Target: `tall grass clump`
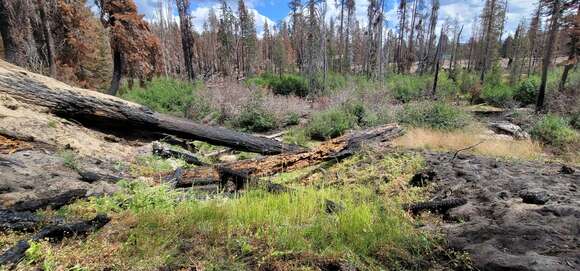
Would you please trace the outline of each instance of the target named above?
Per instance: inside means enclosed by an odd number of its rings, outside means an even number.
[[[383,123],[387,118],[371,111],[359,102],[350,100],[342,104],[314,114],[312,118],[305,128],[306,133],[311,139],[322,140],[337,137],[344,134],[347,130],[359,127],[367,127]]]
[[[570,127],[569,123],[564,118],[554,115],[549,114],[541,118],[533,127],[531,131],[531,135],[536,139],[553,146],[563,148],[578,143],[580,139],[578,133],[574,129]]]
[[[211,111],[208,105],[198,93],[201,87],[201,83],[192,83],[164,77],[160,77],[154,79],[144,87],[135,87],[129,90],[125,85],[120,92],[122,98],[131,101],[144,105],[155,111],[163,113],[167,113],[180,116],[184,116],[189,108],[195,105],[196,109],[200,116],[204,115]]]
[[[457,107],[440,102],[422,102],[420,103],[406,104],[398,114],[398,119],[400,123],[415,127],[420,127],[447,130],[452,130],[462,128],[468,125],[472,119],[470,115]]]

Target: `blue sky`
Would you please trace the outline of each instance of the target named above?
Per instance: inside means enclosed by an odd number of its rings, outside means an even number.
[[[484,4],[484,0],[440,0],[441,5],[439,19],[441,25],[444,19],[456,19],[465,26],[464,38],[470,35],[472,21],[481,11]],[[265,21],[268,21],[270,25],[285,18],[289,14],[288,0],[246,0],[246,4],[255,16],[258,33],[262,33],[262,27]],[[507,17],[506,33],[510,33],[514,32],[517,25],[522,19],[528,18],[532,15],[536,0],[509,0],[508,12]],[[193,19],[193,23],[197,30],[201,30],[210,8],[218,6],[217,1],[209,0],[191,0],[191,11]],[[144,14],[148,19],[155,19],[155,11],[159,4],[159,0],[135,0],[139,8],[139,12]],[[387,24],[390,29],[396,27],[397,18],[396,9],[399,0],[385,0],[385,9]],[[366,23],[366,16],[368,0],[355,0],[356,6],[356,15],[360,22]],[[327,8],[327,17],[338,17],[339,10],[336,4],[336,0],[325,0]],[[233,0],[228,3],[235,8],[237,5],[237,0]],[[163,0],[167,3],[173,3],[175,0]],[[427,4],[431,0],[425,0]]]

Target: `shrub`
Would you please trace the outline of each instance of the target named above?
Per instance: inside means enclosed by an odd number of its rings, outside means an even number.
[[[277,127],[277,122],[273,115],[269,113],[260,106],[258,105],[247,105],[241,113],[236,119],[234,125],[245,130],[255,132],[265,132],[273,129]]]
[[[515,92],[514,99],[520,102],[525,105],[533,104],[536,100],[536,95],[539,84],[539,81],[537,77],[530,77],[520,82],[517,87]]]
[[[484,85],[480,97],[487,103],[493,105],[500,106],[504,106],[511,102],[513,97],[513,90],[510,86],[503,84],[497,85]]]
[[[299,124],[299,121],[300,117],[298,113],[294,112],[290,112],[287,116],[285,121],[285,125],[295,125]]]
[[[357,122],[357,117],[344,109],[339,107],[314,114],[313,118],[308,124],[306,128],[306,134],[310,137],[314,139],[325,140],[323,139],[333,138],[342,135],[345,131],[354,127]]]
[[[308,89],[308,85],[306,81],[303,77],[296,75],[284,75],[280,77],[272,77],[269,82],[268,85],[272,90],[275,94],[284,95],[288,95],[292,94],[301,97],[306,97],[309,93]]]
[[[476,88],[479,83],[479,80],[476,74],[468,72],[469,71],[463,71],[459,74],[458,78],[458,82],[457,84],[460,90],[464,93],[468,93],[474,89],[475,88]]]
[[[392,92],[394,97],[398,100],[402,102],[408,102],[421,96],[423,92],[427,87],[429,82],[429,78],[424,76],[397,75],[392,75],[387,79],[387,83],[388,87]]]
[[[200,88],[200,83],[193,84],[169,78],[163,78],[159,77],[152,80],[145,88],[137,87],[130,89],[124,88],[120,91],[122,98],[147,106],[153,110],[164,113],[169,113],[174,115],[183,116],[185,115],[189,107],[195,104],[196,108],[200,115],[206,115],[211,111],[200,95],[197,95]]]
[[[546,115],[539,121],[535,124],[531,131],[531,135],[536,139],[544,142],[553,146],[559,147],[563,147],[578,141],[579,140],[578,135],[569,125],[565,119],[555,115]]]
[[[437,87],[437,95],[441,97],[454,97],[459,94],[459,90],[460,90],[458,86],[452,79],[449,74],[448,74],[444,72],[439,75]]]
[[[446,130],[458,129],[467,126],[471,119],[470,115],[460,109],[441,102],[432,103],[432,102],[409,104],[405,106],[401,112],[399,112],[398,117],[399,122],[405,124],[415,127],[423,127]]]
[[[501,69],[498,64],[495,64],[492,69],[489,73],[486,78],[481,92],[480,97],[484,101],[489,104],[500,106],[504,106],[511,102],[513,98],[514,93],[512,88],[503,82],[502,78]]]

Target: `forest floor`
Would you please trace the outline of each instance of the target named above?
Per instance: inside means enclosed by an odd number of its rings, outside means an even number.
[[[45,202],[57,198],[83,198],[36,211],[45,223],[56,218],[68,221],[90,218],[97,213],[106,212],[113,220],[101,230],[87,238],[73,237],[56,244],[45,241],[36,242],[27,250],[25,259],[17,265],[0,268],[59,270],[328,270],[430,269],[535,270],[578,270],[580,266],[579,240],[580,216],[580,171],[576,166],[547,161],[536,145],[526,141],[515,141],[480,127],[469,132],[439,132],[422,129],[411,129],[389,147],[381,148],[370,146],[357,155],[337,163],[329,162],[305,169],[260,179],[243,192],[233,195],[220,193],[214,186],[198,191],[171,189],[163,178],[178,167],[189,167],[180,159],[161,159],[151,154],[151,142],[130,141],[85,128],[78,124],[46,113],[6,97],[0,97],[0,127],[18,134],[13,137],[1,136],[0,161],[0,203],[3,208],[21,211],[34,210]],[[442,214],[410,214],[401,207],[406,203],[462,197],[467,203]],[[0,235],[0,250],[4,251],[30,232],[3,231]],[[221,157],[203,158],[215,161],[256,158],[254,154],[223,151]],[[82,178],[84,170],[115,177],[115,180],[92,182]],[[224,149],[204,143],[196,142],[200,158]],[[289,189],[275,194],[269,188],[271,183],[283,185]],[[419,187],[412,183],[414,176],[423,176],[424,184]],[[470,149],[458,153],[454,151],[470,145]]]

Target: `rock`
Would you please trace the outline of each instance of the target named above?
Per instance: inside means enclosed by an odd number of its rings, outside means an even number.
[[[282,193],[290,191],[291,190],[287,187],[283,185],[276,183],[269,182],[266,186],[266,189],[268,192],[277,194],[278,193]]]
[[[570,166],[564,165],[563,165],[559,172],[562,174],[573,174],[575,173],[575,169]]]
[[[493,122],[489,124],[490,125],[488,126],[496,132],[502,134],[507,134],[518,140],[526,139],[530,138],[529,134],[525,131],[519,126],[509,122]]]
[[[436,172],[431,169],[427,169],[415,174],[412,178],[409,183],[411,186],[418,187],[423,187],[425,186],[434,180],[437,174]]]
[[[545,191],[540,191],[542,190],[536,191],[530,191],[526,190],[521,192],[519,196],[521,197],[524,203],[540,205],[544,205],[545,203],[549,201],[550,197],[548,193]]]
[[[119,191],[119,187],[117,185],[109,183],[104,181],[100,181],[100,182],[95,183],[92,187],[88,189],[86,196],[88,197],[93,196],[98,196],[111,195]]]
[[[325,212],[329,214],[332,214],[337,213],[343,210],[344,210],[344,206],[342,204],[326,199],[325,202]]]

